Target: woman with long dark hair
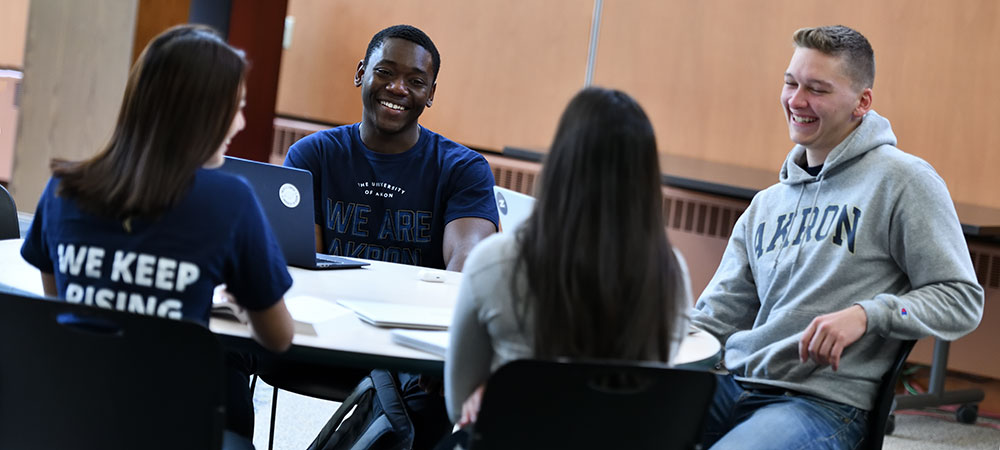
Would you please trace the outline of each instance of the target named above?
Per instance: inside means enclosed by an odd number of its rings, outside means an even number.
[[[165,31],[149,43],[130,72],[117,122],[109,143],[91,159],[75,162],[52,160],[53,175],[38,203],[34,219],[21,251],[23,258],[41,270],[45,293],[71,302],[167,318],[189,320],[208,325],[214,289],[223,283],[236,302],[247,310],[253,337],[268,350],[283,351],[290,345],[294,328],[282,297],[292,283],[284,259],[251,188],[240,178],[211,169],[221,165],[230,139],[243,128],[244,81],[247,64],[242,52],[228,45],[210,28],[185,24]],[[252,410],[247,383],[248,368],[230,354],[229,428],[247,436],[252,433]]]
[[[482,389],[490,374],[508,361],[523,358],[553,359],[561,357],[630,360],[670,361],[684,332],[685,310],[691,305],[689,283],[683,262],[677,258],[667,239],[663,222],[661,181],[655,137],[649,120],[639,105],[624,92],[599,88],[587,88],[578,93],[566,107],[542,171],[533,213],[516,233],[496,235],[480,243],[467,260],[452,327],[446,365],[446,395],[450,418],[461,426],[475,421]]]

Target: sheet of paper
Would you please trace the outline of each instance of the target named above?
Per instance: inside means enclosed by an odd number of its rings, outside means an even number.
[[[395,329],[391,331],[392,341],[398,344],[413,348],[436,355],[441,357],[445,357],[449,343],[449,332],[445,331],[411,330]]]
[[[298,296],[290,297],[285,300],[288,309],[293,319],[300,322],[315,324],[325,322],[345,314],[351,314],[350,310],[335,303],[311,296]]]

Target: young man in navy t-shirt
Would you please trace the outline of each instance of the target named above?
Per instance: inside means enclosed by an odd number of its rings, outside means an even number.
[[[354,84],[362,89],[363,117],[361,122],[315,133],[297,142],[290,149],[284,165],[310,170],[313,174],[317,252],[460,271],[469,252],[480,240],[497,231],[498,215],[492,192],[494,181],[490,167],[481,155],[419,125],[418,119],[424,108],[432,105],[440,59],[435,46],[423,32],[411,26],[397,25],[381,31],[373,37],[355,75]]]
[[[310,170],[313,175],[317,252],[460,271],[468,254],[479,241],[496,232],[499,219],[493,196],[494,181],[490,167],[482,156],[465,147],[420,126],[417,121],[425,107],[432,106],[440,60],[435,44],[421,31],[408,25],[397,25],[381,31],[370,40],[364,59],[358,64],[354,82],[362,91],[363,116],[361,122],[315,133],[297,142],[290,149],[284,165]],[[397,373],[410,417],[416,429],[414,449],[429,448],[450,429],[442,397],[436,393],[423,393],[414,375]]]

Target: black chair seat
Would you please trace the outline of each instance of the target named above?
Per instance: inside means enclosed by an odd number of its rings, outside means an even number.
[[[715,374],[708,372],[671,368],[658,364],[611,362],[561,362],[522,360],[512,362],[500,368],[488,381],[479,415],[470,436],[470,448],[474,450],[513,449],[525,450],[562,448],[581,449],[694,449],[700,441],[704,416],[714,393],[716,382]]]
[[[303,395],[331,401],[342,402],[350,395],[358,384],[371,371],[364,369],[350,369],[318,366],[284,360],[271,356],[262,356],[259,365],[258,374],[260,378],[273,387]]]

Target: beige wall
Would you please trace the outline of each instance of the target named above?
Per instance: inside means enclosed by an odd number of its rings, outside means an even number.
[[[277,113],[333,123],[352,123],[361,120],[361,92],[353,84],[354,73],[372,36],[385,27],[401,23],[417,26],[432,38],[441,55],[442,63],[433,107],[426,110],[421,118],[421,124],[450,138],[478,148],[499,149],[506,145],[547,148],[561,110],[584,81],[593,6],[593,2],[577,0],[516,0],[494,1],[434,0],[409,1],[383,0],[290,0],[288,14],[295,18],[292,46],[283,52],[277,103]]]
[[[17,71],[0,69],[0,182],[9,183],[11,178],[14,145],[19,111],[15,104],[16,93],[21,81],[21,73]]]
[[[635,96],[651,115],[664,153],[775,171],[790,146],[777,100],[782,73],[791,51],[789,36],[798,26],[841,23],[857,27],[872,40],[878,61],[874,108],[892,121],[902,149],[927,159],[943,175],[956,201],[1000,208],[1000,180],[988,172],[1000,162],[1000,111],[991,105],[1000,95],[1000,85],[992,81],[1000,65],[1000,6],[995,0],[918,1],[908,0],[849,0],[823,4],[778,0],[765,9],[757,2],[718,0],[605,0],[594,78],[595,83],[623,89]],[[421,120],[426,126],[473,147],[498,150],[506,146],[546,149],[564,103],[583,85],[593,2],[576,0],[481,2],[457,0],[396,1],[290,0],[289,13],[297,19],[291,47],[283,55],[277,109],[279,113],[325,122],[348,123],[360,118],[360,94],[350,79],[372,33],[393,23],[411,23],[425,29],[436,41],[444,59],[435,103]],[[40,101],[23,112],[22,127],[37,134],[25,136],[14,167],[23,174],[45,176],[44,161],[54,154],[88,154],[106,137],[128,65],[118,52],[131,50],[136,2],[35,0],[30,15],[48,18],[36,44],[29,40],[26,66],[31,66],[34,51],[37,79],[29,72],[25,78],[26,101]],[[28,0],[1,0],[0,34],[17,34],[5,23],[28,8]],[[36,195],[27,178],[21,178],[26,196]]]
[[[652,117],[662,152],[777,172],[791,146],[779,101],[783,75],[792,51],[791,33],[799,27],[839,24],[851,26],[865,34],[875,49],[877,72],[874,88],[874,109],[891,121],[901,149],[928,160],[946,180],[954,200],[1000,208],[1000,179],[990,174],[1000,161],[1000,111],[992,105],[1000,96],[1000,85],[995,80],[1000,64],[1000,2],[993,0],[960,0],[949,2],[903,0],[816,2],[781,0],[766,3],[724,0],[658,1],[607,0],[605,4],[594,82],[620,88],[636,95]]]
[[[19,69],[23,66],[25,40],[28,16],[29,0],[0,0],[0,68]]]
[[[28,22],[21,114],[15,147],[14,168],[10,189],[20,210],[32,212],[49,176],[48,162],[51,157],[81,159],[92,155],[109,137],[125,85],[131,54],[136,13],[136,0],[33,0]]]
[[[13,151],[17,126],[18,110],[15,105],[15,93],[20,80],[19,72],[23,67],[23,60],[27,23],[29,0],[0,0],[0,182],[8,183],[10,181],[13,161]]]
[[[878,72],[874,91],[875,109],[891,120],[902,149],[928,160],[945,179],[956,201],[1000,208],[1000,179],[990,173],[1000,162],[1000,111],[991,104],[1000,97],[1000,85],[994,81],[1000,64],[1000,2],[993,0],[957,0],[951,3],[926,0],[845,0],[837,2],[698,0],[604,0],[593,83],[620,88],[637,98],[654,121],[661,152],[776,172],[791,146],[778,100],[783,74],[792,50],[789,36],[799,27],[843,23],[864,32],[875,48]],[[510,146],[544,150],[550,142],[558,116],[572,94],[583,85],[593,0],[474,2],[462,0],[431,0],[419,2],[332,0],[290,0],[289,12],[296,20],[293,46],[283,56],[277,112],[323,122],[344,123],[360,120],[360,95],[350,82],[368,39],[381,27],[396,23],[411,23],[426,30],[441,49],[443,64],[435,106],[426,112],[421,123],[469,146],[495,150]]]

